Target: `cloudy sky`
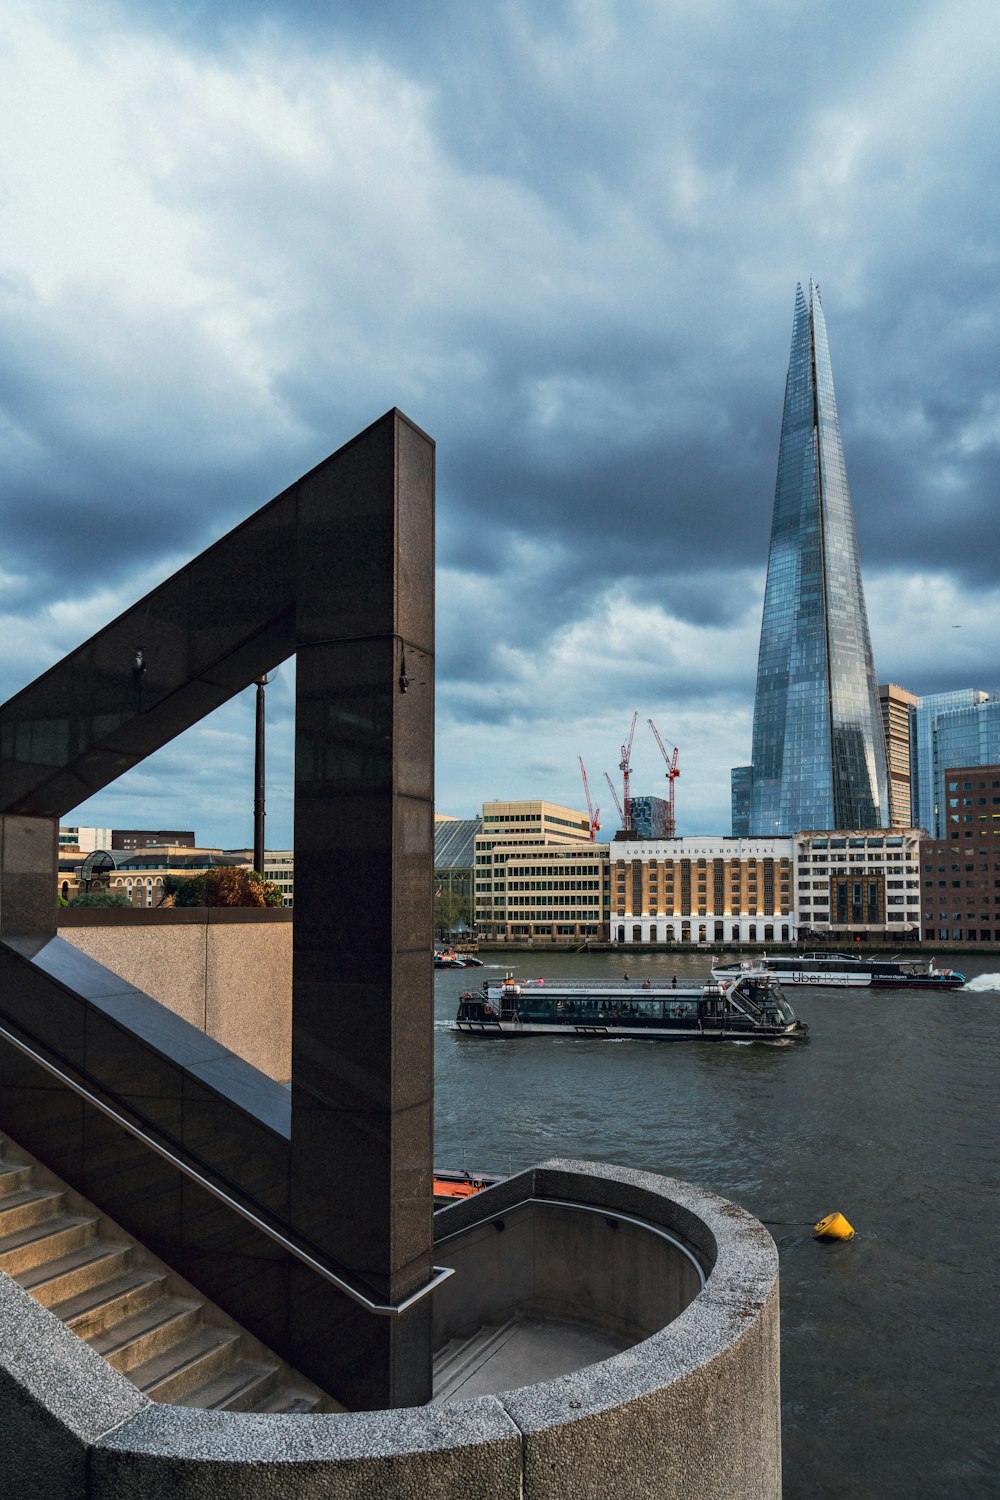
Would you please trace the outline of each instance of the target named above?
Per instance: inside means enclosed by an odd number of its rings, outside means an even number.
[[[468,816],[491,796],[583,801],[576,756],[583,754],[602,808],[632,711],[638,709],[634,791],[662,791],[664,769],[645,719],[680,747],[679,832],[728,832],[730,766],[747,760],[771,503],[796,281],[815,276],[823,292],[878,673],[920,692],[997,684],[1000,400],[997,281],[1000,30],[987,0],[809,3],[801,0],[287,0],[122,0],[118,3],[0,0],[0,696],[6,697],[391,405],[398,405],[438,441],[439,503],[437,802],[440,810]],[[68,822],[194,828],[205,843],[250,840],[252,690],[69,817]],[[292,664],[269,690],[269,845],[291,841]]]

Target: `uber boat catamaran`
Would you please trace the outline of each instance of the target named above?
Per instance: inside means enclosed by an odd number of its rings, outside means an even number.
[[[650,980],[594,981],[518,980],[509,972],[501,983],[484,982],[480,992],[466,991],[461,998],[455,1025],[457,1030],[472,1035],[490,1037],[553,1035],[663,1040],[786,1041],[806,1039],[809,1028],[797,1019],[774,976],[756,968],[731,978],[694,986],[676,986],[676,981]]]
[[[938,968],[933,958],[928,965],[897,959],[866,958],[832,953],[815,953],[769,957],[765,955],[752,960],[713,961],[712,976],[722,981],[746,972],[766,971],[786,984],[853,987],[953,989],[965,984],[965,975],[948,968]]]

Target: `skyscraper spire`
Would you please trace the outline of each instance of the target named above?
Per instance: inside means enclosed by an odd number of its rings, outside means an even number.
[[[801,829],[886,827],[888,823],[887,769],[877,687],[819,286],[810,281],[808,299],[797,286],[790,361],[787,375],[756,686],[748,832],[757,835],[793,833]]]

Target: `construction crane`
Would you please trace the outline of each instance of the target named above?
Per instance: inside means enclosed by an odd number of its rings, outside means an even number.
[[[588,809],[589,821],[589,833],[590,841],[594,842],[601,826],[599,820],[600,808],[593,806],[586,769],[582,757],[578,756],[579,763],[582,775]]]
[[[625,826],[624,812],[615,787],[608,773],[604,772],[605,779],[609,787],[623,827]]]
[[[677,766],[679,749],[674,745],[672,757],[655,725],[650,718],[647,722],[650,727],[667,766],[666,776],[668,781],[668,807],[666,837],[673,838],[676,834],[675,803],[675,793],[674,784],[675,780],[680,773]]]
[[[637,711],[634,711],[627,739],[621,748],[621,757],[619,768],[623,776],[623,808],[619,809],[622,815],[623,827],[626,832],[632,831],[632,816],[630,790],[630,759],[633,738],[637,720]]]

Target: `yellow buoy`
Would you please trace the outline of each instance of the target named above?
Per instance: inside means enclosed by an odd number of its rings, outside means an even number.
[[[855,1230],[841,1213],[835,1212],[822,1219],[814,1225],[814,1235],[820,1239],[849,1240],[855,1236]]]

